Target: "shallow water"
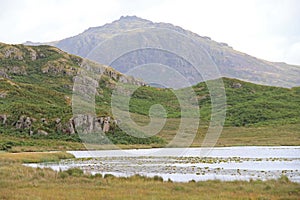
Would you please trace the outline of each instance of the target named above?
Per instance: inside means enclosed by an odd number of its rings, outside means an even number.
[[[156,149],[124,150],[86,151],[70,151],[77,159],[66,160],[56,163],[27,164],[28,166],[37,167],[48,167],[57,170],[64,170],[74,167],[78,167],[89,173],[94,174],[98,173],[105,174],[112,174],[116,176],[122,176],[126,177],[138,174],[151,177],[156,175],[161,176],[165,180],[171,179],[172,181],[185,182],[193,180],[197,181],[218,179],[226,181],[233,180],[254,180],[258,179],[263,180],[279,178],[282,175],[286,175],[291,181],[300,182],[300,146],[286,147],[230,147],[207,149],[209,148],[190,148],[182,149],[178,148]]]

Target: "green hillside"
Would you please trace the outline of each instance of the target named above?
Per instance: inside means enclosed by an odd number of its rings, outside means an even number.
[[[296,123],[300,123],[300,87],[290,89],[258,85],[234,79],[223,78],[226,94],[227,101],[226,120],[225,126],[233,126],[237,127],[242,126],[253,126],[270,125]],[[132,95],[130,111],[138,114],[147,115],[151,105],[161,103],[167,108],[168,114],[169,117],[174,118],[180,117],[180,113],[181,111],[176,97],[171,89],[159,89],[148,87],[141,87]],[[211,101],[207,87],[205,83],[200,83],[192,87],[198,97],[199,101],[201,117],[203,121],[208,122],[210,118],[210,109]],[[182,89],[183,92],[186,89]]]
[[[46,142],[36,142],[40,139],[52,141],[80,142],[78,135],[70,130],[70,121],[73,116],[71,108],[74,79],[83,63],[83,59],[66,53],[56,48],[48,46],[29,46],[0,44],[0,149],[6,149],[15,146],[34,146],[34,144],[44,145]],[[298,127],[300,122],[300,88],[294,88],[290,89],[258,85],[234,79],[223,78],[226,93],[227,105],[225,127],[219,145],[234,145],[238,144],[247,145],[276,145],[280,144],[291,145],[297,145],[300,137],[300,131]],[[167,123],[157,136],[138,138],[128,135],[115,125],[107,134],[108,138],[116,144],[125,145],[136,144],[140,145],[161,146],[167,143],[176,133],[181,115],[181,108],[173,89],[154,88],[146,86],[141,86],[133,93],[129,106],[132,118],[140,125],[146,125],[149,121],[149,110],[152,105],[159,104],[163,105],[167,112]],[[100,79],[96,97],[96,117],[107,116],[113,117],[110,104],[112,92],[117,82],[123,78],[128,83],[138,83],[131,78],[124,76],[111,68],[87,61],[96,68],[101,68],[104,72]],[[191,88],[196,92],[200,108],[201,121],[196,139],[202,138],[207,129],[210,118],[210,95],[205,83],[200,83]],[[251,133],[256,134],[248,137],[255,138],[249,143],[231,143],[230,137],[241,138]],[[176,94],[183,94],[188,89],[180,89]],[[22,127],[17,126],[21,119],[22,123]],[[125,87],[132,87],[131,84],[125,84]],[[272,137],[272,142],[267,143],[268,139]],[[263,140],[254,140],[263,136]],[[123,109],[121,103],[118,108]],[[25,138],[22,141],[16,138]],[[186,111],[193,113],[192,109]],[[199,141],[194,145],[200,145]]]
[[[88,62],[95,67],[104,71],[99,82],[101,86],[98,88],[97,103],[96,109],[98,116],[111,116],[108,102],[111,88],[121,77],[129,82],[139,82],[129,77],[126,77],[109,67],[86,61],[79,57],[68,54],[56,48],[48,46],[31,47],[22,45],[12,45],[0,44],[0,120],[1,125],[0,130],[2,137],[6,135],[30,138],[62,140],[76,142],[80,142],[78,135],[70,133],[70,120],[72,117],[72,93],[74,81],[74,77],[83,63]],[[114,134],[108,133],[109,139],[115,143],[128,144],[142,144],[163,143],[162,139],[156,137],[144,138],[135,138],[126,134],[119,129],[115,127]],[[15,144],[10,139],[2,138],[0,141],[0,148],[5,149],[7,146],[22,145],[20,141]],[[19,128],[17,123],[21,123]],[[30,145],[25,142],[24,145]]]

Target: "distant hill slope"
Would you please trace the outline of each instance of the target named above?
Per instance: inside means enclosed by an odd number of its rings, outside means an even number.
[[[89,55],[102,42],[116,35],[125,33],[129,31],[151,28],[167,29],[183,35],[193,39],[189,43],[185,42],[185,51],[190,51],[185,54],[194,54],[193,49],[194,41],[197,41],[199,47],[203,48],[210,56],[212,60],[219,69],[221,77],[235,78],[255,83],[283,87],[294,87],[300,85],[300,66],[295,66],[282,63],[271,62],[256,58],[241,52],[236,51],[225,43],[219,43],[212,40],[208,37],[203,37],[174,25],[166,23],[154,23],[150,21],[133,16],[128,16],[102,26],[90,28],[78,35],[58,41],[48,43],[72,54],[78,55],[82,57],[87,57],[104,64],[111,64],[112,67],[123,73],[124,73],[136,66],[151,63],[160,63],[173,68],[179,72],[193,84],[203,81],[203,80],[197,71],[190,66],[192,65],[185,60],[175,55],[166,52],[149,49],[142,50],[125,55],[111,63],[103,63],[103,60],[107,60],[106,55],[100,55],[96,54],[93,56]],[[154,41],[162,44],[170,38],[163,33],[148,37],[147,34],[141,35],[134,32],[129,36],[130,40],[138,43],[143,40],[147,39],[150,43]],[[28,42],[26,44],[34,44],[36,43]],[[123,45],[126,45],[127,40]]]

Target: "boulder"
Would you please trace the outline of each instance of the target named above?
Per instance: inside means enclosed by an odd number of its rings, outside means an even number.
[[[232,84],[232,88],[233,88],[237,89],[242,88],[242,84],[237,82],[235,82]]]
[[[80,114],[82,115],[77,115],[77,116],[73,118],[74,125],[77,131],[78,131],[82,134],[86,134],[91,133],[94,131],[94,117],[90,115],[86,115]]]
[[[57,124],[61,123],[61,119],[60,118],[56,118],[55,121],[56,125]]]
[[[0,123],[1,121],[3,125],[6,125],[7,119],[7,115],[5,114],[1,114],[0,117]]]
[[[78,132],[82,134],[86,134],[100,131],[107,132],[110,130],[110,122],[112,121],[110,117],[95,117],[91,115],[77,115],[77,116],[73,118],[74,126]]]
[[[44,124],[48,124],[48,122],[46,118],[41,118],[41,122]]]
[[[3,53],[5,58],[10,58],[19,60],[23,60],[23,52],[19,49],[15,47],[11,46],[9,46],[7,47],[2,49],[2,53]]]
[[[8,93],[7,91],[1,91],[0,89],[0,98],[6,98],[6,97]]]
[[[108,122],[107,118],[105,118],[103,126],[103,132],[105,133],[109,131],[110,127],[109,120]]]
[[[62,131],[62,127],[61,120],[60,118],[56,118],[55,121],[55,128],[56,132],[61,132]]]
[[[101,118],[95,118],[94,123],[94,129],[96,132],[101,131],[102,131],[102,129],[103,117],[99,117]]]
[[[7,73],[6,73],[4,69],[0,69],[0,77],[7,78],[5,79],[10,79],[10,78]]]
[[[17,122],[15,124],[16,129],[24,129],[31,128],[32,124],[32,123],[34,120],[29,117],[23,116],[21,116]]]
[[[37,133],[38,135],[42,135],[47,136],[48,134],[49,133],[43,130],[38,130]]]
[[[67,124],[67,127],[68,133],[72,135],[75,134],[74,120],[71,118]]]

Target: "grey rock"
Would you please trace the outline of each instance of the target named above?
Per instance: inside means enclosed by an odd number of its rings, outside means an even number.
[[[77,116],[73,118],[75,127],[77,131],[81,134],[85,134],[92,133],[94,129],[94,117],[90,115],[77,115]]]
[[[7,115],[5,114],[1,114],[0,117],[0,123],[2,120],[2,124],[5,125],[6,125],[7,119]]]
[[[61,120],[60,118],[56,118],[55,121],[56,124],[58,124],[62,121]]]
[[[80,114],[82,115],[78,115],[73,118],[74,127],[77,129],[75,130],[81,134],[87,134],[100,131],[107,132],[110,130],[110,123],[114,123],[113,122],[109,116],[107,117],[95,117],[91,115],[86,115]]]
[[[6,73],[16,75],[27,75],[26,67],[24,66],[6,66],[5,69]]]
[[[38,130],[37,133],[38,135],[42,135],[47,136],[48,134],[49,133],[43,130]]]
[[[237,82],[235,82],[232,84],[232,88],[233,88],[237,89],[242,88],[242,84]]]
[[[73,119],[70,119],[67,125],[67,127],[68,133],[72,135],[75,134],[75,130],[74,123]]]
[[[7,78],[5,79],[10,79],[10,78],[7,73],[6,73],[4,69],[0,69],[0,77]]]
[[[34,119],[29,117],[23,116],[22,115],[16,123],[15,121],[15,125],[16,129],[29,129],[32,127],[32,123],[36,120]]]
[[[0,91],[0,98],[6,98],[6,97],[8,93],[7,91]]]
[[[107,117],[106,119],[105,117],[103,127],[103,131],[104,133],[108,132],[110,128],[110,125]]]
[[[45,124],[48,124],[48,122],[46,118],[41,118],[41,122]]]
[[[2,52],[3,53],[5,58],[10,58],[19,60],[23,60],[23,55],[22,51],[15,47],[11,46],[8,47],[3,49]]]
[[[30,53],[31,60],[34,61],[38,58],[38,56],[37,52],[32,49],[33,48],[28,48],[28,49]]]

